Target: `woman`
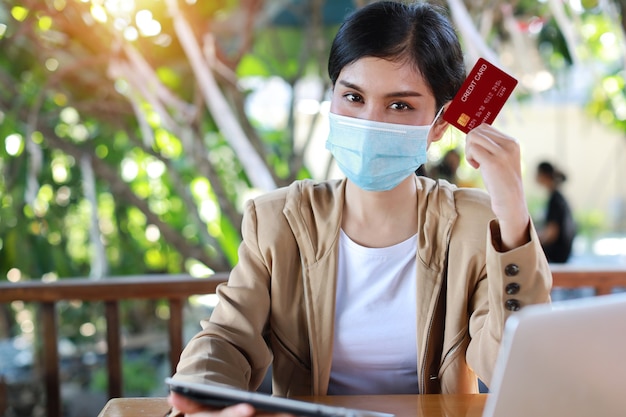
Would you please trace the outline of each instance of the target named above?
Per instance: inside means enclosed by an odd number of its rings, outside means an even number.
[[[538,234],[548,261],[554,263],[563,263],[567,262],[571,254],[573,241],[576,234],[576,227],[569,204],[559,189],[562,183],[566,181],[566,176],[558,170],[550,163],[545,161],[538,164],[537,169],[536,178],[537,182],[547,190],[549,195],[545,217],[544,224]]]
[[[477,377],[489,384],[506,317],[525,305],[549,301],[550,273],[526,206],[520,168],[519,143],[488,125],[480,125],[466,136],[466,156],[470,164],[481,171],[488,192],[459,188],[413,174],[426,160],[427,145],[440,139],[448,126],[440,116],[465,79],[461,47],[450,23],[437,8],[423,3],[409,6],[393,2],[378,2],[357,10],[342,24],[330,50],[329,73],[333,87],[327,147],[348,179],[322,182],[300,181],[246,203],[238,263],[232,270],[228,284],[218,288],[220,302],[200,333],[189,342],[182,355],[174,378],[199,382],[206,381],[255,391],[272,364],[273,394],[283,396],[372,393],[477,393]],[[200,408],[174,393],[169,400],[177,409],[190,413]],[[222,410],[223,415],[254,415],[254,409],[243,405]]]

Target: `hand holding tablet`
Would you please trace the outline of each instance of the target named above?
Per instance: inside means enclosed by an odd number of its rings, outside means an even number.
[[[277,397],[265,394],[221,386],[180,381],[168,377],[165,381],[171,391],[184,396],[195,402],[209,407],[222,408],[242,404],[249,404],[258,410],[276,413],[283,413],[297,416],[314,417],[394,417],[393,414],[365,410],[351,409],[314,403],[292,399]]]

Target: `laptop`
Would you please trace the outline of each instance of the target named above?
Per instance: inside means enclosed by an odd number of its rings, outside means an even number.
[[[507,319],[502,343],[485,407],[483,417],[582,417],[599,416],[603,417],[626,416],[626,293],[599,296],[555,302],[551,304],[527,306]]]

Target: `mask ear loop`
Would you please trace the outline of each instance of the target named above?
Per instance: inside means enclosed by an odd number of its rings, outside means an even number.
[[[442,116],[445,105],[441,107],[437,113],[431,125],[431,127],[433,127],[435,123],[436,123],[440,116]],[[450,145],[451,144],[453,140],[451,128],[450,130],[449,126],[447,130],[448,138],[448,145]]]
[[[433,120],[430,125],[430,127],[433,127],[439,118],[442,114],[444,107],[443,105],[436,114]]]

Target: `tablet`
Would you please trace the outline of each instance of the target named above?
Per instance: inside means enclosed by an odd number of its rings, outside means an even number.
[[[304,417],[394,417],[394,414],[332,406],[287,398],[277,397],[267,394],[220,386],[203,383],[195,383],[166,378],[165,382],[172,391],[187,397],[199,403],[209,406],[220,408],[242,403],[247,403],[259,410],[274,412],[282,412]]]

